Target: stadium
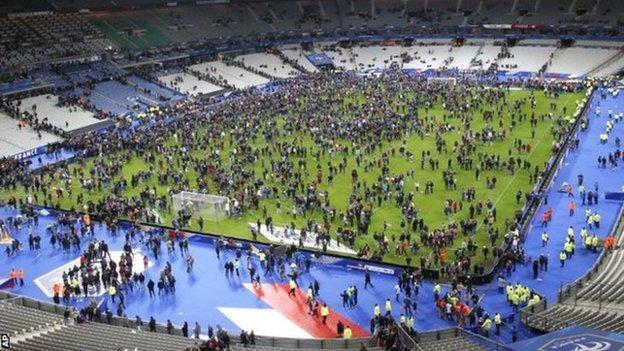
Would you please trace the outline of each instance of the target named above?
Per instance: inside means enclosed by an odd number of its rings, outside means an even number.
[[[542,350],[597,351],[624,350],[624,166],[624,97],[619,96],[624,70],[624,1],[602,0],[4,0],[0,8],[0,350],[44,351],[224,350],[297,351],[329,350],[370,351]]]

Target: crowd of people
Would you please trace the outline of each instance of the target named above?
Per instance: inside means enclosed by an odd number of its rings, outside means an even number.
[[[124,127],[101,136],[90,134],[67,140],[64,146],[85,151],[71,164],[62,163],[47,167],[37,174],[25,172],[24,165],[7,159],[0,166],[6,199],[11,204],[34,203],[97,214],[111,223],[117,216],[156,223],[170,222],[175,228],[199,226],[202,231],[206,219],[173,208],[170,195],[183,190],[218,194],[232,199],[231,215],[256,215],[259,221],[272,225],[281,213],[292,216],[289,228],[314,233],[323,248],[331,237],[357,251],[360,257],[380,260],[392,255],[447,276],[484,272],[484,264],[473,260],[478,251],[472,236],[482,229],[492,244],[482,253],[491,259],[502,254],[497,247],[517,224],[517,217],[505,218],[505,226],[500,225],[494,200],[482,197],[471,184],[462,184],[457,172],[473,170],[477,181],[484,181],[489,188],[496,187],[496,177],[484,176],[489,171],[505,170],[512,175],[521,170],[529,173],[533,182],[541,178],[543,170],[529,162],[531,140],[513,139],[516,155],[477,151],[479,145],[512,139],[508,134],[521,123],[528,123],[535,129],[548,121],[556,141],[569,126],[553,101],[550,114],[528,115],[523,109],[536,107],[536,96],[515,101],[509,109],[504,108],[508,93],[504,87],[492,89],[487,85],[468,83],[458,90],[400,73],[391,73],[372,79],[346,74],[335,80],[326,73],[316,73],[301,79],[286,80],[276,93],[259,95],[250,91],[211,110],[201,101],[169,106],[151,114],[150,120],[163,121],[129,132]],[[427,221],[422,209],[415,205],[421,197],[433,194],[438,179],[418,179],[418,164],[440,174],[444,187],[460,194],[454,198],[444,199],[440,209],[449,217],[464,210],[468,216],[444,225]],[[375,210],[390,207],[400,212],[400,223],[370,229]],[[415,155],[405,143],[409,135],[422,138],[435,137],[435,148]],[[343,200],[328,191],[338,177],[350,179],[350,195]],[[406,170],[396,170],[390,162],[398,156],[416,164]],[[134,159],[150,166],[128,176],[126,164]],[[561,91],[579,89],[573,86],[550,86],[551,96],[556,97]],[[480,113],[487,124],[481,131],[470,127],[476,118]],[[430,111],[441,104],[445,107],[442,120],[430,116]],[[448,133],[461,133],[461,139],[448,146]],[[533,196],[518,190],[517,201]],[[423,245],[433,250],[431,255],[420,255]],[[449,250],[453,251],[454,261],[448,260]],[[283,120],[274,119],[275,115],[287,115]],[[459,121],[466,127],[457,131]],[[424,116],[416,111],[424,106]],[[307,225],[296,224],[306,218]]]
[[[392,316],[393,302],[391,298],[373,308],[370,330],[388,350],[399,346],[399,326],[413,334],[423,270],[434,270],[451,285],[446,292],[436,283],[434,303],[442,317],[461,325],[479,326],[488,334],[493,319],[479,307],[479,296],[474,293],[470,279],[461,281],[459,276],[483,274],[488,257],[500,260],[508,276],[515,265],[524,261],[519,215],[504,219],[504,227],[497,215],[496,201],[482,197],[471,183],[461,183],[458,172],[474,172],[474,179],[490,189],[497,188],[497,177],[488,175],[489,171],[528,172],[531,184],[542,179],[544,170],[529,161],[533,141],[513,138],[513,131],[521,123],[528,123],[533,130],[547,124],[554,139],[553,152],[570,126],[553,101],[549,113],[535,114],[536,94],[509,104],[507,87],[491,87],[474,82],[455,89],[399,73],[389,73],[374,79],[345,74],[334,80],[324,72],[282,82],[277,92],[262,96],[250,90],[212,110],[201,100],[165,107],[153,113],[134,130],[120,128],[101,135],[90,134],[66,140],[64,146],[81,152],[73,162],[47,166],[37,173],[27,172],[25,164],[9,159],[0,162],[0,178],[9,205],[23,208],[23,217],[7,219],[7,225],[36,227],[37,215],[29,203],[68,209],[69,213],[60,215],[57,223],[45,229],[51,246],[63,253],[80,253],[80,264],[63,273],[63,282],[53,286],[54,302],[69,305],[70,300],[97,294],[104,288],[119,317],[125,317],[125,298],[135,290],[147,292],[150,298],[175,293],[176,279],[168,262],[154,281],[136,270],[132,246],[141,244],[157,261],[163,244],[171,254],[178,246],[190,275],[194,260],[180,231],[195,224],[203,231],[204,219],[172,208],[171,195],[182,190],[221,194],[233,200],[232,214],[242,216],[251,213],[257,216],[258,227],[273,228],[274,218],[284,213],[291,218],[287,228],[300,234],[315,233],[320,248],[333,236],[340,243],[357,250],[358,256],[379,261],[391,255],[403,258],[408,265],[419,263],[420,269],[406,270],[397,283],[395,300],[401,310],[398,324]],[[260,289],[261,273],[289,281],[292,290],[298,288],[297,276],[306,272],[305,261],[290,267],[270,250],[253,252],[228,241],[219,240],[215,250],[235,249],[236,259],[225,262],[224,271],[229,277],[239,276],[245,263],[250,281]],[[113,261],[105,240],[93,240],[94,226],[81,212],[95,214],[113,235],[119,230],[117,218],[162,223],[165,216],[171,219],[172,231],[141,231],[136,226],[127,231],[123,254]],[[435,194],[441,186],[459,194],[454,198],[442,199],[438,210],[448,218],[463,210],[467,218],[442,224],[428,222],[414,199]],[[331,311],[317,299],[319,286],[312,283],[307,292],[309,314],[325,323]],[[512,307],[535,302],[535,295],[524,286],[503,285]],[[372,225],[375,210],[388,207],[401,213],[397,228],[383,220],[383,227]],[[413,153],[405,140],[412,135],[419,138],[435,137],[435,149]],[[328,189],[340,176],[350,180],[343,204]],[[357,285],[349,285],[342,294],[344,308],[357,307]],[[491,145],[496,141],[512,141],[513,151],[477,151],[480,145]],[[126,163],[137,160],[149,165],[127,177]],[[42,238],[34,231],[29,232],[29,250],[38,251]],[[79,311],[85,320],[95,320],[100,310],[92,307]],[[390,163],[398,157],[411,163],[407,170],[395,170]],[[551,97],[580,86],[548,86]],[[480,247],[474,237],[479,226],[490,244]],[[349,326],[337,324],[337,337],[351,338]],[[428,114],[438,105],[444,106],[442,121]],[[417,175],[423,170],[439,173],[440,178],[422,179]],[[240,342],[253,344],[253,331],[240,333]],[[487,125],[479,130],[470,127],[480,114]],[[216,350],[227,336],[210,338],[210,347]],[[517,190],[516,203],[536,195]],[[600,218],[590,212],[587,225],[599,226]],[[597,246],[589,234],[582,239],[588,249]],[[18,239],[14,239],[16,249],[6,247],[8,256],[22,249]],[[452,132],[461,135],[457,142],[446,141]],[[364,289],[373,284],[366,271]],[[307,220],[304,225],[296,224],[299,217]],[[149,258],[144,255],[143,265],[149,267]],[[424,248],[431,251],[431,255],[420,255]],[[424,105],[425,116],[416,112]],[[498,328],[501,316],[493,318]],[[479,253],[486,262],[475,259]],[[446,258],[453,249],[453,260]]]

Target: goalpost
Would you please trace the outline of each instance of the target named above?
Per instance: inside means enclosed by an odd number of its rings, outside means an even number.
[[[185,191],[172,195],[173,206],[176,211],[184,210],[186,214],[197,217],[201,217],[205,220],[214,221],[219,221],[228,217],[230,213],[230,201],[228,197],[216,195],[212,195]]]

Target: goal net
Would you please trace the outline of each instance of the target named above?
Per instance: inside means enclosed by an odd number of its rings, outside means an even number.
[[[204,220],[217,221],[223,220],[229,216],[230,208],[230,202],[229,198],[222,196],[205,194],[192,192],[183,191],[172,196],[174,209],[177,211],[183,211],[188,215],[195,217],[202,217]]]

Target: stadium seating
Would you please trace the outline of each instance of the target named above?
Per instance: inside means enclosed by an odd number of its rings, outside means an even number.
[[[130,76],[126,78],[127,83],[138,91],[149,96],[157,99],[157,105],[159,105],[163,102],[176,101],[182,99],[181,95],[177,92],[171,89],[141,78],[136,76]]]
[[[20,122],[10,117],[3,113],[0,113],[0,157],[10,156],[27,151],[52,143],[60,141],[60,137],[54,135],[44,131],[37,131],[28,125],[22,124],[20,128]]]
[[[74,89],[74,94],[85,99],[94,107],[100,111],[105,111],[115,115],[124,115],[133,112],[139,112],[151,107],[159,106],[183,99],[183,95],[177,92],[173,89],[167,88],[157,84],[135,76],[130,76],[125,80],[113,80],[105,81],[95,84],[92,89],[83,89],[78,87]]]
[[[187,346],[195,344],[193,340],[177,336],[158,333],[150,333],[143,331],[97,323],[76,324],[70,319],[67,325],[59,313],[65,309],[52,305],[42,304],[29,300],[2,293],[0,297],[0,332],[11,334],[13,341],[11,349],[28,351],[41,350],[57,351],[104,350],[133,349],[137,347],[141,350],[161,350],[165,351],[178,350],[184,350]],[[54,310],[58,313],[46,312],[37,308],[25,307],[27,305],[39,306],[48,310]]]
[[[358,70],[365,70],[375,68],[389,68],[395,62],[399,68],[401,64],[401,55],[407,51],[406,48],[399,46],[376,46],[353,47],[352,50],[353,57]]]
[[[98,81],[111,78],[109,77],[119,77],[125,75],[125,71],[124,71],[112,63],[107,61],[100,61],[85,65],[70,66],[64,69],[62,73],[66,79],[75,84],[81,84],[93,81]]]
[[[63,322],[61,316],[15,305],[12,303],[0,300],[0,332],[9,334],[14,336],[37,332],[50,331],[59,327]]]
[[[110,113],[113,115],[123,115],[128,113],[132,110],[132,106],[120,101],[116,101],[105,94],[103,86],[108,85],[108,86],[117,84],[110,82],[105,82],[96,85],[88,94],[81,88],[74,88],[74,94],[83,98],[97,110]]]
[[[598,66],[588,73],[589,76],[606,77],[619,72],[624,68],[624,53],[620,52],[617,55]]]
[[[335,67],[342,70],[347,71],[355,70],[356,68],[353,55],[350,48],[344,48],[336,47],[331,43],[322,43],[326,45],[319,45],[319,51],[322,51],[329,56],[332,60]]]
[[[486,70],[496,63],[498,56],[501,52],[501,46],[495,46],[493,40],[485,40],[483,41],[474,41],[480,45],[480,46],[478,51],[474,58],[474,60],[471,65],[472,68],[481,69]]]
[[[451,328],[432,332],[418,334],[417,340],[418,350],[429,351],[450,351],[454,350],[465,351],[483,351],[491,349],[497,349],[498,344],[493,343],[493,342],[478,335],[471,333],[459,328]]]
[[[295,68],[285,63],[276,55],[265,53],[254,53],[250,54],[242,55],[234,57],[235,61],[245,64],[255,70],[257,70],[271,76],[279,78],[286,78],[294,76],[299,73]]]
[[[552,62],[546,72],[554,72],[560,74],[568,74],[572,76],[581,76],[591,71],[591,70],[619,53],[619,49],[606,49],[577,47],[570,47],[572,48],[561,49],[556,51],[553,56]]]
[[[0,18],[0,67],[11,67],[21,65],[26,65],[57,57],[65,57],[86,55],[99,53],[118,47],[115,43],[106,37],[89,22],[75,13]]]
[[[40,334],[34,338],[15,343],[15,350],[25,350],[78,351],[87,349],[92,350],[106,350],[133,349],[137,347],[142,350],[160,350],[164,351],[177,350],[183,350],[194,343],[191,339],[157,333],[153,333],[95,323],[69,325],[50,332]]]
[[[465,45],[457,48],[453,47],[449,57],[449,62],[446,68],[454,69],[458,69],[462,70],[471,68],[475,59],[480,52],[481,46],[473,45]]]
[[[351,339],[347,340],[343,339],[303,339],[281,338],[277,338],[261,336],[256,336],[256,345],[252,346],[251,350],[281,351],[302,350],[315,350],[319,349],[328,350],[359,350],[362,344],[369,349],[376,349],[375,340],[370,338],[360,339]],[[240,345],[240,337],[234,334],[231,338],[233,345]],[[235,346],[234,349],[240,349],[242,346]]]
[[[223,88],[219,86],[198,78],[190,74],[182,72],[172,73],[163,75],[158,78],[159,81],[165,85],[182,93],[190,96],[194,96],[201,94],[209,95],[223,90]]]
[[[509,53],[510,57],[501,58],[498,62],[499,69],[508,71],[513,73],[518,72],[530,72],[535,73],[540,71],[545,66],[556,49],[556,46],[529,46],[530,43],[523,43],[527,46],[515,46],[509,49]]]
[[[534,3],[527,1],[516,1],[508,3],[444,0],[426,4],[415,2],[404,2],[397,0],[324,0],[304,2],[257,2],[245,4],[215,4],[203,6],[179,6],[171,8],[138,9],[131,12],[115,12],[96,15],[70,13],[4,18],[0,22],[0,67],[13,67],[61,57],[72,57],[98,54],[121,47],[136,50],[206,39],[295,30],[312,31],[317,29],[358,28],[365,26],[376,28],[397,28],[410,24],[461,25],[492,21],[504,22],[543,23],[558,19],[562,23],[586,23],[599,20],[603,23],[614,23],[618,19],[614,14],[621,6],[614,4],[604,4],[583,14],[572,16],[573,8],[586,9],[587,5],[581,3],[562,6],[551,0]],[[555,56],[546,73],[577,75],[588,74],[602,76],[619,70],[620,60],[615,60],[604,70],[596,70],[603,60],[610,60],[616,52],[603,48],[608,42],[603,42],[597,51],[587,51],[588,55],[576,55],[593,45],[579,40],[576,47],[555,52],[557,39],[525,39],[517,46],[510,49],[511,56],[500,59],[499,68],[513,72],[539,72],[554,52]],[[423,47],[412,53],[419,57],[406,67],[422,70],[442,68],[465,69],[479,63],[487,68],[492,64],[492,55],[500,52],[497,47],[483,46],[480,50],[469,44],[445,54],[444,47],[432,47],[434,55],[428,55],[429,50]],[[337,65],[347,70],[372,68],[364,49],[361,57],[354,63],[350,52],[330,52]],[[46,7],[62,9],[117,7],[138,1],[102,2],[91,1],[73,5],[58,1]],[[284,78],[291,70],[285,66],[285,73],[278,72],[282,65],[269,56],[259,65],[266,65],[269,74]],[[153,0],[140,0],[138,6],[160,4]],[[389,58],[382,53],[378,59],[377,69]],[[584,57],[579,64],[570,63],[572,57]],[[614,50],[619,44],[610,42]]]
[[[318,70],[307,58],[302,50],[295,47],[290,48],[281,48],[281,52],[289,59],[295,62],[309,72],[314,72]]]
[[[101,121],[95,118],[92,112],[87,111],[77,106],[58,106],[58,96],[47,94],[28,98],[21,100],[21,111],[27,111],[32,114],[36,112],[40,121],[47,119],[47,122],[54,126],[62,129],[66,131],[71,131],[87,127],[93,125],[99,124]],[[36,111],[32,109],[36,105]]]
[[[437,69],[444,67],[448,63],[448,59],[451,53],[451,46],[446,43],[442,43],[431,41],[421,41],[419,44],[411,48],[408,52],[409,55],[413,57],[413,60],[404,64],[403,68],[410,68],[422,70]]]
[[[240,351],[244,350],[253,351],[298,351],[303,350],[300,348],[285,348],[279,347],[261,346],[257,346],[257,345],[245,347],[241,345],[235,345],[230,349],[233,351]],[[335,351],[358,351],[361,349],[358,347],[354,347],[352,348],[346,348],[348,349],[342,348],[332,349],[328,348],[322,350]],[[384,349],[380,347],[367,347],[367,350],[372,351],[381,351]]]
[[[197,72],[201,74],[207,74],[214,77],[219,80],[222,80],[238,89],[243,89],[248,87],[267,83],[269,79],[263,77],[253,73],[240,67],[229,65],[221,61],[213,61],[190,66],[189,69]]]
[[[494,35],[481,30],[481,23],[508,23],[611,24],[619,26],[624,3],[595,0],[516,0],[512,1],[454,0],[423,1],[387,0],[251,1],[196,6],[192,0],[180,0],[182,6],[160,7],[162,0],[87,0],[83,1],[33,0],[34,8],[61,12],[0,17],[0,95],[5,95],[24,112],[38,115],[31,125],[0,112],[0,157],[17,155],[63,139],[67,133],[102,126],[102,115],[90,111],[105,111],[117,116],[143,115],[142,111],[191,97],[216,95],[227,90],[245,89],[264,84],[290,99],[289,86],[269,83],[274,79],[284,79],[319,70],[305,57],[310,43],[330,57],[338,70],[373,71],[394,66],[436,74],[443,70],[498,69],[514,74],[524,72],[532,74],[604,77],[624,69],[623,42],[578,40],[569,47],[562,47],[560,39],[545,38],[528,30],[522,33],[517,44],[508,47],[502,42],[513,37],[504,30]],[[155,334],[132,327],[132,322],[118,317],[113,324],[67,322],[60,316],[61,307],[31,308],[26,305],[45,305],[25,298],[10,297],[0,290],[0,333],[8,333],[15,339],[12,349],[28,351],[49,350],[182,350],[197,341],[181,337],[179,327],[173,335],[166,335],[161,325]],[[562,291],[559,303],[538,312],[527,312],[523,322],[532,329],[548,332],[575,324],[624,334],[624,312],[619,309],[624,300],[624,235],[619,235],[615,251],[602,253],[594,272]],[[256,346],[242,347],[238,336],[233,336],[233,350],[290,351],[305,349],[358,350],[360,341],[370,350],[381,351],[373,339],[347,340],[286,339],[258,336]],[[487,340],[456,327],[415,336],[415,349],[425,351],[488,350]],[[462,33],[452,33],[445,25],[460,25],[468,36],[486,32],[487,38],[467,39],[462,47],[449,38]],[[31,8],[10,0],[0,6],[0,11]],[[39,130],[39,122],[44,121],[62,130],[51,133]],[[92,14],[79,14],[78,7],[115,10]],[[77,97],[86,104],[79,108],[75,102],[59,105],[59,99]],[[223,94],[223,101],[246,94]],[[135,5],[142,8],[131,11],[124,10]],[[168,118],[178,111],[161,113]],[[375,37],[367,43],[363,35]],[[624,220],[621,215],[619,229],[620,234]]]
[[[592,308],[588,308],[576,306],[561,305],[557,305],[549,309],[545,312],[530,318],[528,325],[533,328],[545,331],[554,331],[572,325],[581,325],[596,329],[607,330],[620,333],[624,331],[624,319],[621,313],[608,310],[599,310]]]

